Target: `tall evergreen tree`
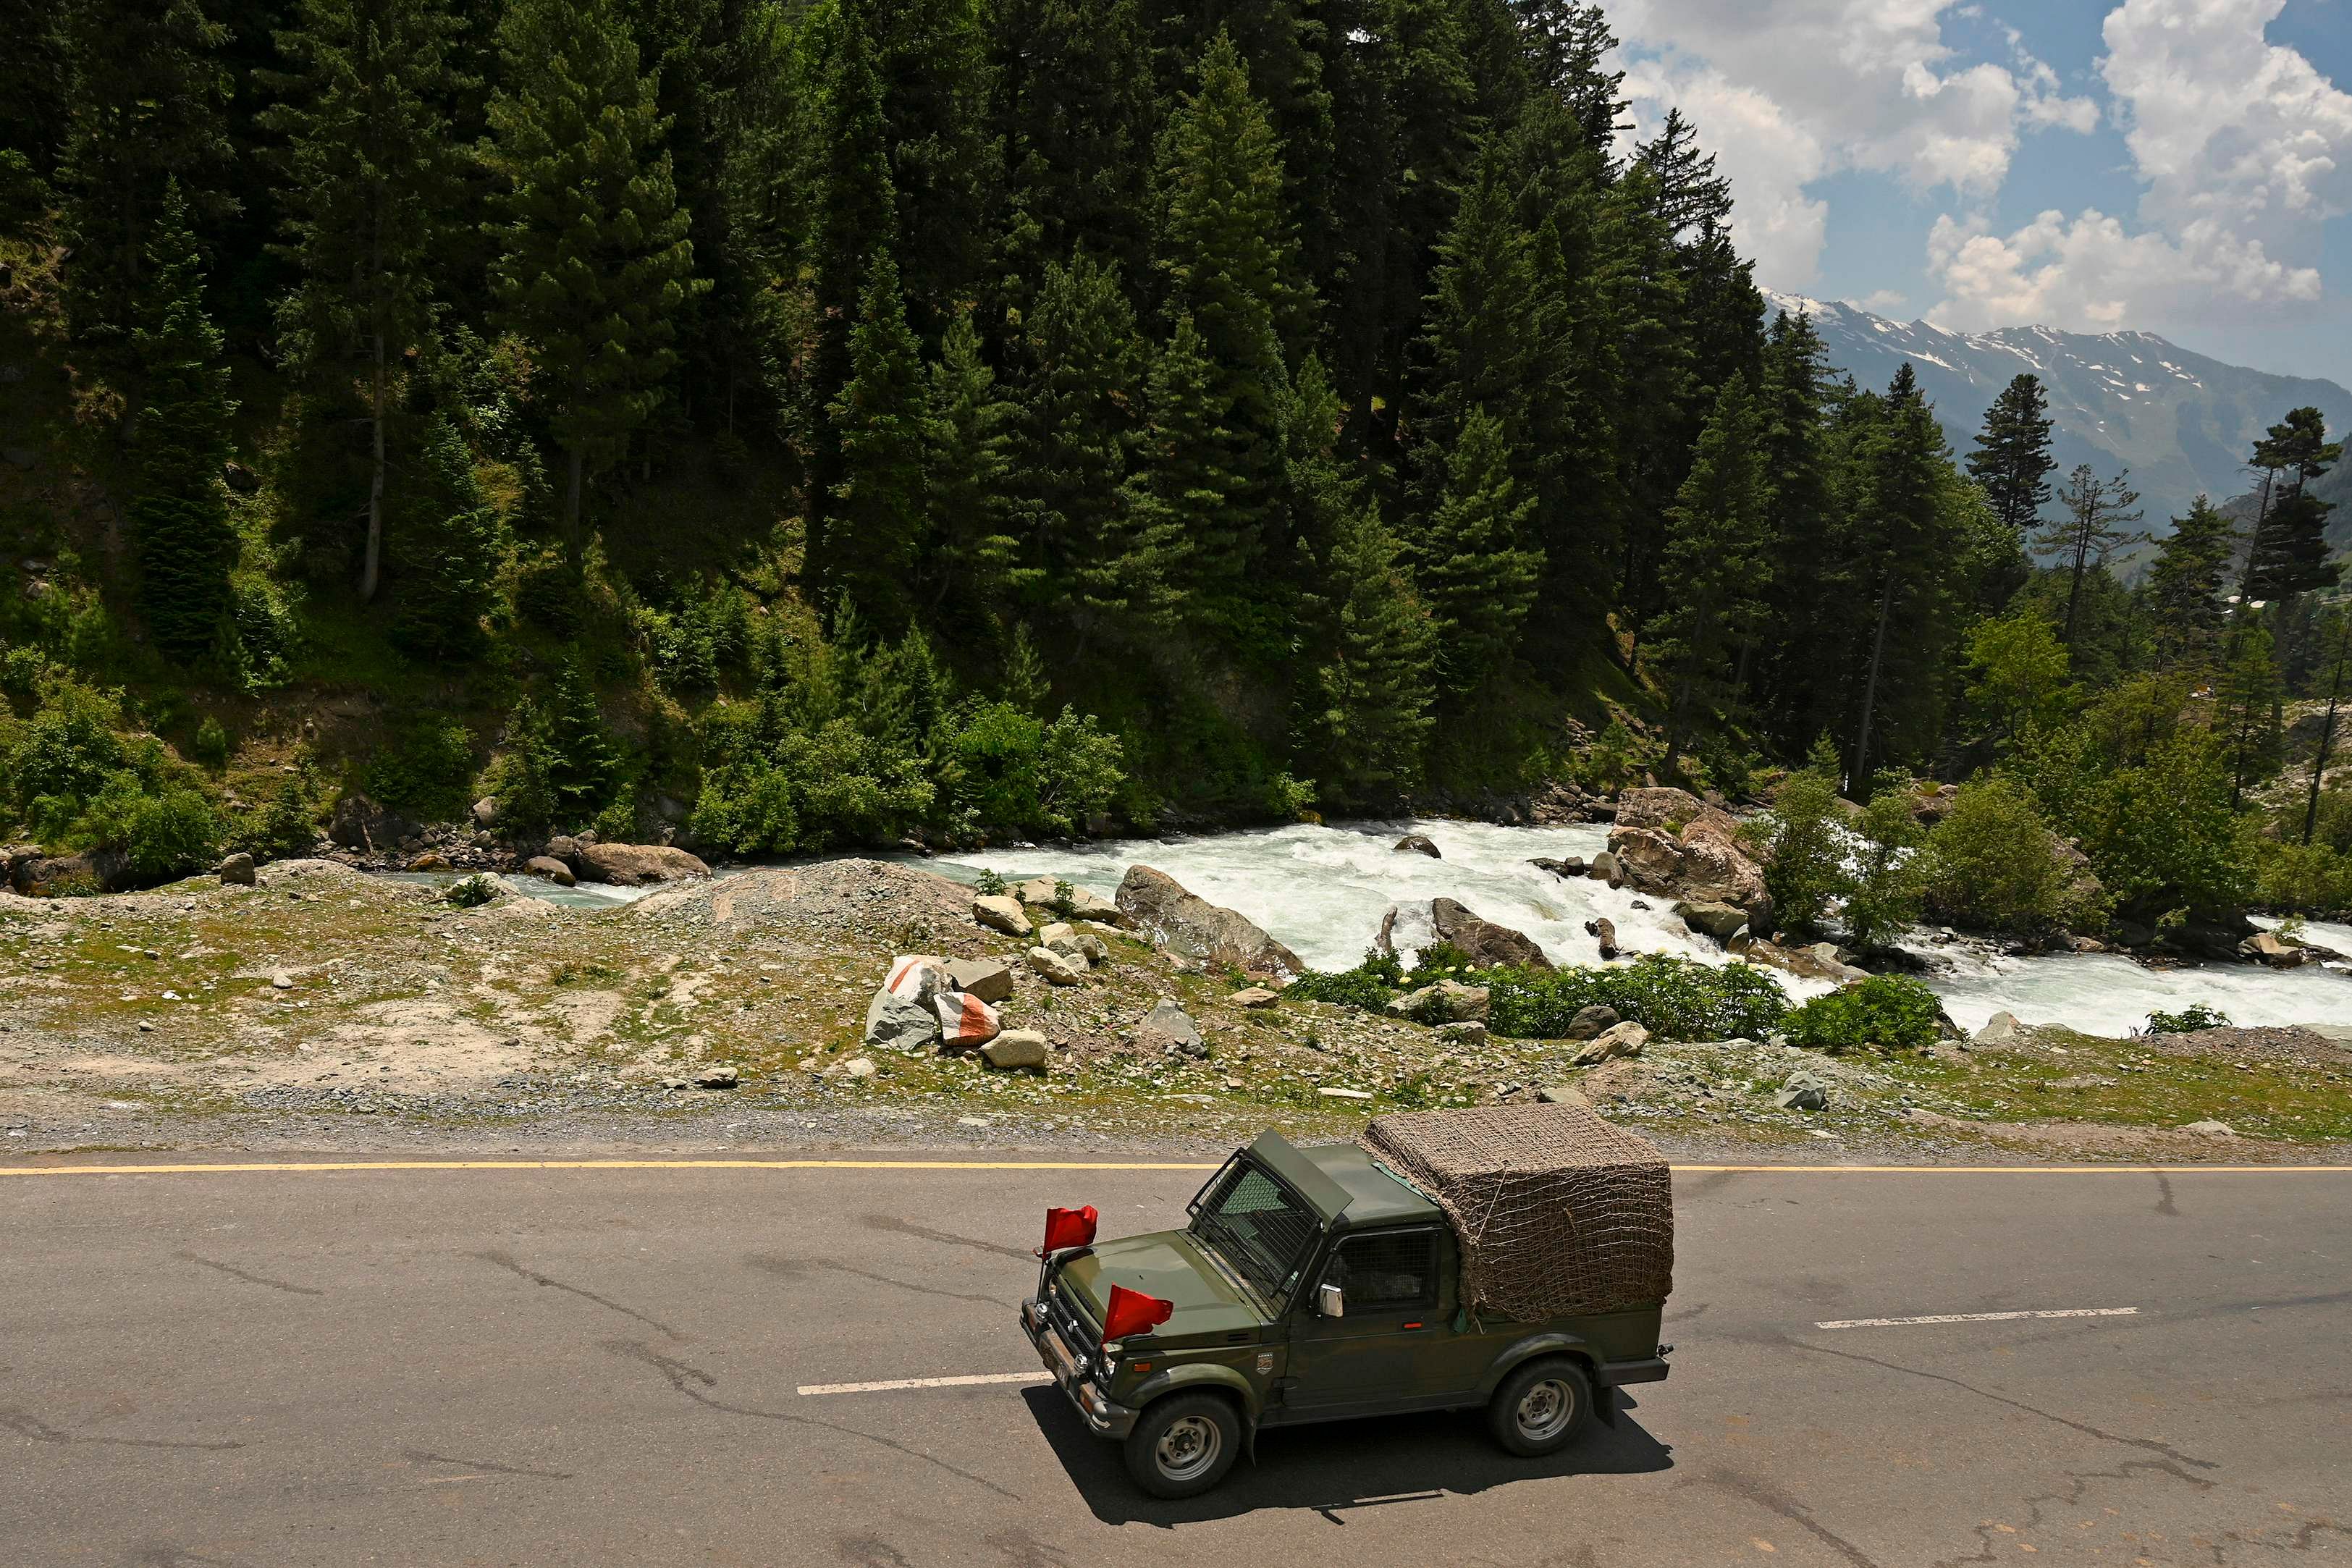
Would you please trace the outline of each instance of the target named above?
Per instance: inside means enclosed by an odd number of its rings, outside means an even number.
[[[971,296],[986,258],[989,221],[1003,177],[1002,159],[988,132],[991,64],[982,6],[972,0],[869,0],[866,16],[875,33],[897,233],[893,253],[899,265],[911,321],[926,342],[936,342]]]
[[[1309,728],[1319,780],[1345,802],[1383,802],[1393,799],[1419,784],[1425,741],[1431,729],[1435,641],[1430,616],[1415,592],[1397,539],[1369,503],[1344,513],[1323,568],[1336,595],[1326,658],[1316,671],[1316,718]]]
[[[2230,810],[2238,811],[2247,788],[2270,775],[2278,766],[2281,736],[2280,711],[2284,695],[2270,630],[2258,617],[2246,617],[2231,641],[2228,661],[2216,686],[2216,728],[2229,752],[2231,783]]]
[[[1127,489],[1129,527],[1120,571],[1121,599],[1136,607],[1171,612],[1214,633],[1234,630],[1247,575],[1259,555],[1260,539],[1244,499],[1244,477],[1235,466],[1243,445],[1228,423],[1229,408],[1220,395],[1214,368],[1190,314],[1179,317],[1172,336],[1152,358],[1137,469]]]
[[[992,135],[1004,161],[1007,210],[1002,262],[1016,278],[1011,309],[1025,309],[1049,259],[1067,257],[1081,242],[1132,279],[1144,276],[1150,261],[1150,192],[1158,111],[1150,34],[1136,0],[994,0],[991,11]]]
[[[2259,510],[2250,546],[2243,595],[2244,600],[2276,599],[2335,584],[2340,574],[2324,533],[2331,506],[2309,492],[2309,483],[2326,474],[2342,456],[2343,444],[2327,442],[2323,415],[2314,407],[2296,408],[2255,444],[2252,466],[2264,475]]]
[[[400,574],[392,638],[411,655],[432,662],[454,664],[477,657],[487,644],[483,622],[496,600],[499,547],[498,517],[476,475],[473,457],[456,424],[446,416],[435,416],[425,434],[418,482],[403,500],[404,528],[392,551]]]
[[[586,474],[617,461],[662,399],[661,384],[676,365],[677,317],[697,285],[686,215],[677,208],[654,79],[639,73],[635,45],[614,0],[513,0],[498,26],[502,78],[488,111],[494,135],[487,155],[502,179],[491,285],[501,320],[535,347],[532,395],[545,409],[550,434],[567,458],[562,519],[573,561],[581,558],[583,495]]]
[[[1515,450],[1534,457],[1529,421],[1535,411],[1534,378],[1550,368],[1535,358],[1545,347],[1538,314],[1549,301],[1538,290],[1534,238],[1519,225],[1516,150],[1498,137],[1484,150],[1444,239],[1438,245],[1422,342],[1427,390],[1419,404],[1427,484],[1441,489],[1445,480],[1445,459],[1471,407],[1483,407],[1502,423]]]
[[[404,361],[430,332],[450,239],[448,216],[459,199],[465,154],[453,135],[446,102],[461,83],[447,61],[447,44],[460,26],[444,0],[303,0],[297,28],[279,37],[280,50],[295,67],[284,97],[263,121],[284,139],[282,205],[289,231],[283,251],[300,279],[280,309],[281,341],[292,366],[315,377],[356,358],[362,369],[371,467],[367,530],[358,591],[362,602],[375,596],[382,556],[391,422]]]
[[[1509,453],[1499,423],[1481,409],[1471,409],[1453,453],[1447,490],[1414,542],[1416,574],[1440,635],[1439,671],[1444,687],[1460,694],[1482,686],[1507,666],[1517,650],[1519,630],[1533,602],[1542,563],[1538,553],[1524,547],[1522,530],[1534,502],[1521,499],[1509,471]]]
[[[2146,583],[2159,662],[2167,668],[2200,668],[2219,657],[2224,617],[2221,590],[2238,536],[2230,519],[2200,494],[2187,515],[2175,521],[2172,531],[2161,542]]]
[[[2055,558],[2059,568],[2068,574],[2068,595],[2060,637],[2071,648],[2076,641],[2085,576],[2104,568],[2116,548],[2146,538],[2129,527],[2141,520],[2137,492],[2129,488],[2127,469],[2110,479],[2098,477],[2089,464],[2078,465],[2058,493],[2067,516],[2032,536],[2033,550]]]
[[[1720,394],[1675,507],[1667,517],[1663,566],[1674,590],[1670,609],[1657,622],[1651,655],[1671,691],[1665,765],[1693,741],[1699,725],[1725,718],[1737,696],[1739,651],[1756,637],[1765,616],[1770,499],[1759,408],[1744,378],[1735,377]]]
[[[995,374],[985,362],[978,330],[968,311],[948,328],[940,359],[930,366],[924,457],[928,516],[927,543],[917,562],[926,607],[937,613],[954,600],[959,609],[942,619],[942,627],[980,631],[982,619],[1002,609],[1020,547],[1012,511],[1013,428],[1019,409],[1000,389]]]
[[[231,85],[222,59],[229,32],[203,0],[64,0],[58,24],[69,75],[59,184],[66,198],[65,230],[73,253],[66,281],[66,310],[74,337],[105,369],[117,374],[133,367],[126,348],[152,285],[144,268],[168,184],[175,184],[193,224],[227,217],[239,205],[224,186],[233,152],[223,119]]]
[[[1966,462],[1969,474],[1982,487],[2000,521],[2021,537],[2034,528],[2053,491],[2048,479],[2058,464],[2052,453],[2053,421],[2048,416],[2046,393],[2038,376],[2022,373],[2012,380],[1990,407]]]
[[[211,650],[228,607],[230,573],[239,544],[228,520],[222,469],[229,453],[230,402],[222,334],[205,310],[205,273],[186,203],[174,181],[167,180],[162,201],[149,225],[142,317],[131,341],[146,382],[147,404],[139,416],[136,480],[128,513],[140,566],[140,601],[157,647],[176,660],[197,658]]]
[[[1614,142],[1629,103],[1622,97],[1624,72],[1607,68],[1608,58],[1618,44],[1601,5],[1580,0],[1509,0],[1527,38],[1531,68],[1538,87],[1570,110],[1591,153],[1606,155]]]
[[[841,468],[821,532],[811,542],[812,575],[827,603],[853,602],[862,621],[895,635],[907,622],[927,507],[925,462],[932,416],[918,341],[908,324],[898,270],[887,250],[874,257],[851,340],[851,374],[827,410]]]
[[[1895,729],[1882,705],[1889,676],[1924,644],[1940,606],[1936,604],[1949,566],[1949,451],[1908,362],[1903,364],[1855,447],[1847,529],[1851,580],[1860,595],[1858,625],[1869,626],[1859,709],[1849,778],[1860,788],[1872,777],[1871,763],[1879,755],[1880,731]]]

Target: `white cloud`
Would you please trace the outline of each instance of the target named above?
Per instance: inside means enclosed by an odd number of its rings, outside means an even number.
[[[1966,199],[1981,200],[1999,191],[2026,131],[2048,126],[2084,132],[2097,123],[2098,109],[2086,99],[2065,97],[2057,76],[2010,36],[2011,60],[1961,62],[1942,38],[1942,19],[1975,11],[1946,0],[1621,0],[1610,16],[1632,53],[1627,86],[1646,128],[1672,104],[1683,108],[1735,184],[1737,237],[1775,285],[1801,288],[1813,279],[1825,233],[1826,209],[1804,187],[1827,174],[1849,169],[1890,173],[1922,189],[1948,187]]]
[[[2105,16],[2100,69],[2144,189],[2134,226],[2094,209],[2071,217],[2051,211],[2006,237],[1992,234],[1983,218],[1939,217],[1929,241],[1929,265],[1948,294],[1935,317],[1963,328],[2031,322],[2095,329],[2195,323],[2319,299],[2323,279],[2312,265],[2322,222],[2352,210],[2352,96],[2339,91],[2294,50],[2267,43],[2263,32],[2285,0],[2126,0]]]
[[[1858,302],[1863,309],[1874,313],[1885,314],[1900,310],[1908,304],[1908,297],[1901,291],[1890,289],[1882,289],[1872,293]]]

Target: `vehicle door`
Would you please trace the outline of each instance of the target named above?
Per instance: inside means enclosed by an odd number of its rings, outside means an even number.
[[[1286,1403],[1297,1411],[1339,1414],[1356,1406],[1374,1408],[1412,1401],[1428,1392],[1420,1357],[1431,1344],[1439,1300],[1441,1252],[1437,1226],[1419,1226],[1349,1235],[1329,1250],[1313,1287],[1298,1292],[1291,1327]],[[1343,1315],[1328,1316],[1320,1308],[1323,1286],[1339,1287]]]

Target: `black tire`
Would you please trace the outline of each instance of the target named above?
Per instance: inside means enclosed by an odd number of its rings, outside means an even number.
[[[1239,1455],[1243,1436],[1241,1420],[1233,1403],[1222,1395],[1206,1392],[1171,1394],[1152,1404],[1141,1415],[1125,1442],[1125,1458],[1133,1479],[1145,1491],[1162,1500],[1179,1500],[1204,1493],[1220,1482]]]
[[[1521,1457],[1539,1457],[1554,1453],[1580,1438],[1590,1426],[1594,1406],[1594,1392],[1589,1376],[1579,1363],[1566,1357],[1538,1357],[1512,1371],[1499,1386],[1489,1406],[1489,1429],[1501,1447]]]

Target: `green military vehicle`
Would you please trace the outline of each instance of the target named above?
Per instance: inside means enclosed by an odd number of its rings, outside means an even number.
[[[1036,1294],[1021,1307],[1023,1329],[1094,1434],[1123,1442],[1129,1472],[1148,1493],[1175,1500],[1209,1490],[1265,1427],[1407,1412],[1485,1406],[1495,1438],[1514,1455],[1545,1456],[1576,1440],[1595,1415],[1613,1423],[1616,1387],[1664,1379],[1670,1348],[1658,1341],[1672,1262],[1670,1177],[1655,1147],[1576,1106],[1533,1106],[1392,1115],[1374,1120],[1360,1143],[1301,1148],[1271,1131],[1233,1156],[1192,1199],[1186,1228],[1093,1244],[1091,1210],[1079,1246],[1051,1219]]]

